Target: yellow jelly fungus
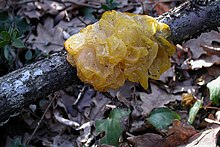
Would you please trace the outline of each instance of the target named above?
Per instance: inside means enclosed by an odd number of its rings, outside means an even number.
[[[114,11],[109,11],[104,13],[101,19],[97,22],[82,29],[79,33],[72,36],[65,42],[64,46],[68,52],[67,59],[72,66],[76,66],[78,77],[84,82],[93,85],[96,90],[105,91],[111,88],[115,89],[118,88],[124,84],[125,80],[129,80],[133,82],[139,82],[146,90],[148,87],[148,78],[154,79],[158,79],[162,73],[170,67],[169,57],[175,52],[175,46],[173,45],[166,39],[171,33],[169,26],[163,23],[157,22],[157,20],[147,15],[139,15],[127,13],[123,13]]]

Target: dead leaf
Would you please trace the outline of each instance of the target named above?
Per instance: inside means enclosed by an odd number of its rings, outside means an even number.
[[[129,132],[133,133],[138,132],[142,132],[143,130],[143,132],[147,130],[148,129],[144,119],[139,119],[141,118],[133,120],[132,119],[132,123],[131,123]]]
[[[190,137],[197,133],[197,131],[191,126],[190,125],[181,123],[179,120],[174,120],[172,124],[172,127],[168,130],[168,134],[164,143],[163,144],[164,147],[167,147],[178,146],[178,145],[186,143]]]
[[[131,81],[126,81],[123,86],[118,89],[110,89],[108,90],[109,94],[113,97],[116,97],[118,95],[122,96],[126,98],[130,98],[132,94],[133,94],[135,90],[135,85],[136,87],[137,83],[129,82]]]
[[[151,147],[155,146],[155,147],[159,146],[158,147],[163,145],[162,140],[163,140],[162,136],[158,135],[159,134],[148,133],[146,134],[132,137],[128,137],[127,139],[129,143],[130,143],[135,147]]]
[[[55,26],[63,28],[63,30],[64,30],[71,35],[78,33],[80,30],[86,27],[84,23],[77,18],[74,18],[69,21],[66,21],[62,20]],[[83,21],[87,24],[91,23],[91,21],[86,19],[83,19]]]
[[[66,112],[66,113],[69,117],[70,119],[70,116],[68,115],[75,116],[77,112],[76,111],[73,107],[73,105],[76,99],[74,96],[71,96],[64,92],[65,91],[60,90],[59,93],[60,97],[57,101],[58,106],[63,107]]]
[[[220,74],[220,69],[218,65],[213,65],[212,67],[208,68],[207,69],[209,75],[214,77],[217,78]]]
[[[204,56],[202,57],[197,60],[191,60],[190,63],[191,69],[198,69],[204,67],[210,67],[215,64],[218,65],[220,64],[220,57],[216,55],[211,55],[213,56]]]
[[[219,121],[220,123],[220,111],[219,110],[215,113],[216,121]]]
[[[163,81],[165,84],[167,82],[168,78],[173,77],[175,73],[174,72],[173,68],[171,67],[160,76],[159,80]]]
[[[188,62],[192,70],[193,69],[199,69],[205,67],[210,67],[215,64],[220,64],[220,57],[218,56],[220,52],[219,50],[220,34],[216,31],[212,31],[210,32],[201,34],[197,39],[191,39],[185,43],[184,42],[183,47],[187,48],[191,48],[190,49],[193,55],[193,58]]]
[[[218,47],[209,46],[201,44],[201,45],[205,51],[206,51],[208,55],[214,55],[212,54],[216,55],[220,55],[220,48]],[[219,42],[216,43],[219,44]]]
[[[21,16],[22,13],[29,18],[32,18],[30,19],[35,18],[40,19],[40,17],[41,17],[43,13],[37,10],[36,5],[35,7],[34,3],[28,3],[28,4],[24,6],[20,9],[18,13],[20,13]]]
[[[182,105],[185,106],[190,106],[191,107],[196,101],[195,97],[190,93],[183,93],[182,96]]]
[[[51,18],[47,18],[44,23],[44,25],[40,24],[38,24],[37,29],[37,36],[31,34],[27,42],[33,45],[33,48],[41,50],[44,53],[48,53],[51,51],[59,51],[63,49],[64,38],[63,37],[63,28],[61,27],[54,26],[54,20]]]
[[[118,89],[109,89],[108,91],[112,97],[117,97],[119,101],[126,105],[128,108],[131,105],[129,100],[127,99],[131,99],[133,96],[136,90],[135,85],[136,87],[137,83],[129,82],[131,81],[126,81],[123,86]]]
[[[44,1],[42,2],[35,2],[36,7],[40,10],[48,13],[54,15],[56,15],[59,11],[60,10],[64,9],[65,6],[61,3],[53,1]]]
[[[76,141],[79,147],[82,146],[88,146],[88,144],[90,144],[94,136],[90,133],[92,133],[92,127],[94,124],[94,123],[92,120],[91,122],[87,122],[83,124],[75,130],[80,130],[81,134],[80,132],[81,135],[77,137],[77,140]]]
[[[92,101],[93,105],[90,108],[90,112],[87,117],[94,121],[98,119],[102,119],[106,109],[106,105],[110,103],[111,101],[110,99],[105,96],[101,93],[97,92],[96,96],[93,97]]]
[[[218,125],[212,125],[212,128],[211,128],[207,130],[197,134],[191,137],[189,141],[186,145],[183,146],[185,147],[216,147],[217,137],[218,139],[218,134],[220,130],[220,126]]]
[[[4,0],[0,0],[0,10],[6,9],[8,6],[7,7],[7,2]]]
[[[152,93],[150,94],[148,94],[144,92],[139,92],[140,99],[141,99],[143,103],[141,107],[143,110],[142,115],[145,116],[146,116],[155,108],[164,106],[164,104],[166,104],[172,101],[179,100],[181,100],[181,95],[177,95],[169,94],[154,84],[151,84]]]
[[[57,146],[62,147],[73,147],[77,145],[74,144],[74,140],[70,137],[72,136],[64,135],[57,135],[51,139],[54,141],[50,144],[50,146],[59,147]]]
[[[81,94],[80,98],[78,100],[79,94],[77,98],[77,96],[71,96],[66,93],[63,91],[59,91],[60,99],[58,99],[58,102],[57,102],[60,107],[64,108],[64,111],[65,109],[67,116],[68,114],[68,119],[70,119],[73,121],[81,123],[79,124],[85,123],[86,119],[87,118],[89,117],[91,113],[91,109],[93,108],[93,99],[92,99],[95,93],[94,89],[87,87],[86,87],[84,91]],[[76,100],[78,101],[75,106],[74,103],[77,101]],[[83,116],[85,117],[82,117]]]
[[[160,3],[162,2],[158,3],[160,2],[156,3],[155,9],[158,15],[160,15],[170,10],[169,5],[168,5],[164,3]]]
[[[59,112],[60,111],[54,111],[54,116],[56,120],[62,124],[72,127],[72,128],[76,128],[80,126],[79,123],[73,121],[65,118],[62,116],[61,115]]]
[[[176,83],[175,87],[174,87],[172,92],[173,94],[184,93],[188,93],[195,94],[198,90],[199,86],[195,85],[193,85],[194,81],[192,79],[189,79],[185,80],[186,81]]]
[[[220,35],[217,31],[213,31],[214,30],[210,31],[211,32],[201,34],[200,37],[199,37],[195,39],[191,39],[189,40],[185,43],[183,45],[184,48],[190,48],[191,51],[193,55],[193,59],[197,59],[203,54],[207,54],[207,53],[203,48],[202,46],[201,48],[201,44],[205,45],[212,46],[213,42],[220,42]]]

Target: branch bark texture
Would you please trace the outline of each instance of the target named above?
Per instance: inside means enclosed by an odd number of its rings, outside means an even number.
[[[15,113],[19,112],[21,108],[28,105],[33,102],[47,96],[53,92],[72,84],[76,84],[80,82],[78,78],[77,79],[76,69],[70,66],[66,59],[65,53],[56,53],[46,59],[42,60],[10,73],[0,78],[0,122],[6,119],[11,116]],[[215,29],[220,25],[220,0],[192,0],[185,3],[179,7],[172,10],[164,14],[157,18],[161,22],[163,22],[169,25],[172,31],[172,34],[170,38],[174,43],[180,43],[183,41],[196,36],[203,32],[208,30]]]
[[[213,30],[218,30],[217,26],[218,27],[220,27],[220,1],[218,0],[191,0],[174,9],[158,17],[157,20],[161,22],[165,23],[169,25],[172,31],[172,35],[170,36],[170,40],[171,40],[175,43],[181,43],[184,41],[197,36],[201,34],[203,32]]]
[[[0,121],[7,120],[9,116],[19,112],[20,109],[38,99],[43,98],[52,93],[69,85],[78,83],[81,81],[77,77],[76,71],[66,60],[66,54],[62,52],[53,54],[53,55],[46,59],[41,60],[33,64],[31,64],[23,68],[19,69],[4,76],[0,78]]]

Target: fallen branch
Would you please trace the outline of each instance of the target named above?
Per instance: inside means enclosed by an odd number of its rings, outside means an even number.
[[[0,78],[0,121],[7,120],[9,116],[13,116],[14,114],[18,113],[20,109],[35,101],[45,97],[50,94],[69,85],[74,84],[80,83],[80,81],[77,77],[76,71],[66,60],[66,54],[62,52],[56,53],[49,57],[45,59],[29,65],[25,67],[12,72]]]
[[[56,53],[46,59],[42,60],[10,73],[0,78],[0,122],[1,122],[7,119],[15,113],[18,113],[23,107],[28,105],[36,100],[38,100],[56,91],[69,85],[79,83],[75,69],[69,65],[65,58],[65,53]],[[206,1],[202,0],[193,0],[185,3],[179,7],[174,9],[167,13],[157,18],[161,22],[163,22],[169,25],[172,31],[172,34],[170,38],[175,43],[179,43],[192,37],[198,36],[202,32],[209,30],[215,30],[220,24],[220,4],[219,0]]]
[[[212,30],[217,30],[219,29],[216,27],[220,27],[220,10],[219,12],[220,6],[220,1],[218,0],[191,0],[174,9],[169,12],[165,13],[156,19],[161,22],[165,23],[169,25],[172,31],[172,36],[171,34],[170,39],[175,43],[181,43],[186,40],[193,38],[200,35],[202,32],[206,32]]]

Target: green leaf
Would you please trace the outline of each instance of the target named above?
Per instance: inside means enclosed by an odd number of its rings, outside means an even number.
[[[174,119],[176,119],[180,120],[180,116],[176,113],[169,109],[164,107],[160,107],[162,108],[157,108],[153,110],[150,114],[149,118],[147,118],[147,121],[155,127],[155,128],[160,130],[161,129],[168,129],[168,128]]]
[[[107,10],[105,11],[109,10],[113,10],[116,9],[119,5],[119,3],[115,2],[113,1],[115,0],[106,0],[106,3],[101,5],[102,9]]]
[[[109,10],[108,6],[103,4],[101,6],[102,9],[107,11],[108,10]]]
[[[0,48],[2,48],[10,43],[8,42],[10,41],[8,41],[2,40],[4,41],[0,41]]]
[[[28,61],[32,59],[33,55],[31,51],[32,50],[27,50],[27,52],[25,54],[25,59]]]
[[[12,30],[11,36],[12,40],[17,39],[15,38],[19,37],[19,33],[18,30],[14,29],[15,30]]]
[[[83,8],[81,8],[80,11],[84,17],[94,22],[96,21],[96,19],[93,13],[94,11],[94,9],[93,8],[85,7]]]
[[[118,109],[115,109],[111,111],[108,119],[100,120],[96,121],[95,124],[96,130],[98,133],[103,131],[105,132],[105,136],[101,139],[101,144],[106,144],[111,145],[118,146],[119,140],[120,137],[124,129],[121,123],[121,120],[125,117],[129,115],[130,111],[126,111]]]
[[[2,39],[3,40],[7,41],[11,40],[10,34],[6,31],[2,31],[0,34],[0,35]]]
[[[17,48],[21,48],[25,47],[21,39],[17,38],[13,40],[12,45],[13,46]]]
[[[23,144],[22,145],[21,139],[22,141],[21,137],[17,137],[15,138],[10,141],[10,145],[8,146],[13,147],[29,147],[27,145]]]
[[[218,105],[219,104],[220,96],[220,75],[219,77],[212,81],[207,84],[208,90],[209,88],[210,95],[210,99],[214,105],[215,104]]]
[[[188,120],[189,124],[193,124],[193,123],[195,119],[197,114],[202,106],[203,102],[203,99],[199,100],[197,100],[194,104],[190,110],[189,115],[189,116]]]
[[[26,32],[30,31],[31,27],[24,18],[19,17],[19,18],[16,19],[17,28],[19,32],[21,35],[25,33]]]
[[[8,13],[6,12],[2,12],[0,13],[1,23],[3,21],[7,21],[9,16],[8,17]]]
[[[8,45],[7,44],[4,48],[4,55],[5,59],[9,60],[10,58],[10,50],[9,52],[10,49]]]

